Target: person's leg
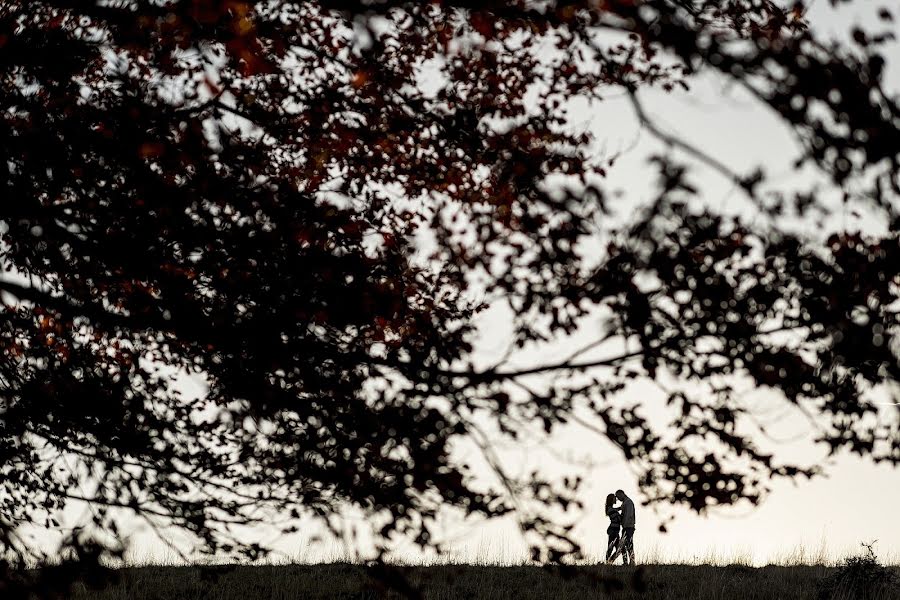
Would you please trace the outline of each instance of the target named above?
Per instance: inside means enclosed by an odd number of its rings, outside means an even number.
[[[614,558],[614,555],[617,548],[619,537],[619,532],[618,528],[614,529],[607,529],[608,537],[608,545],[606,553],[606,560],[609,561]]]
[[[634,528],[630,527],[624,529],[623,538],[623,562],[626,564],[634,564],[634,555],[633,542]]]
[[[625,558],[624,551],[625,533],[625,529],[621,527],[619,535],[616,541],[616,547],[614,552],[609,562],[614,564],[617,558],[621,556],[624,562]]]

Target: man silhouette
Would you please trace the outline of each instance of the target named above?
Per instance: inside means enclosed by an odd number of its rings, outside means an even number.
[[[625,494],[623,490],[619,489],[615,494],[618,499],[622,502],[621,509],[621,514],[623,533],[623,537],[622,541],[623,547],[623,564],[634,564],[634,560],[633,537],[635,529],[635,509],[633,501]]]

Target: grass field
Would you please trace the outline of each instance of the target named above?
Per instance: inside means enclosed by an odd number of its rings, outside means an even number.
[[[808,565],[752,567],[741,565],[721,566],[699,565],[649,565],[641,567],[581,566],[562,570],[532,566],[444,565],[389,568],[387,572],[375,573],[360,564],[336,563],[313,565],[216,566],[199,567],[155,566],[125,568],[116,572],[118,582],[102,590],[91,590],[78,583],[73,597],[79,600],[255,600],[259,599],[274,600],[332,598],[354,599],[421,597],[426,599],[473,598],[522,600],[535,599],[639,598],[649,600],[683,598],[702,599],[860,599],[887,600],[900,599],[900,589],[895,585],[877,585],[864,592],[859,580],[823,587],[823,583],[834,577],[841,567]],[[880,573],[900,578],[900,567],[880,568]],[[407,583],[413,591],[412,596],[402,591]],[[871,576],[861,572],[863,579]]]

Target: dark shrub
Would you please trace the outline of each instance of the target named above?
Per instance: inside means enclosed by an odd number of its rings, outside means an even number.
[[[836,571],[821,581],[819,585],[817,599],[822,600],[842,600],[846,599],[873,600],[882,600],[896,598],[900,598],[900,578],[889,568],[878,563],[872,544],[862,544],[866,551],[858,556],[847,558]]]

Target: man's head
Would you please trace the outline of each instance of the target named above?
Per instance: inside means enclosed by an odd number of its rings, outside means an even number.
[[[627,497],[626,496],[623,490],[619,489],[615,493],[616,498],[621,501],[625,499]]]

